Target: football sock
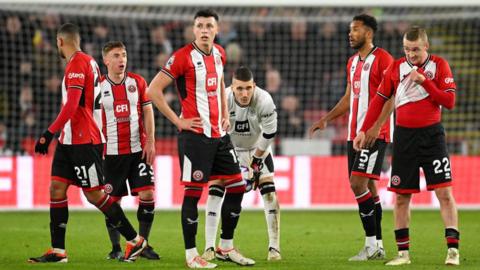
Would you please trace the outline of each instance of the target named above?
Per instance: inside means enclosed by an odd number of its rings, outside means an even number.
[[[108,233],[112,246],[112,251],[121,251],[120,242],[120,234],[113,226],[109,221],[107,217],[105,217],[106,226]]]
[[[460,234],[458,230],[454,228],[446,228],[445,231],[445,236],[448,248],[459,248],[459,240],[460,240],[459,236]]]
[[[65,249],[65,240],[66,228],[68,220],[69,215],[68,208],[68,198],[63,198],[61,199],[51,199],[50,204],[50,224],[51,242],[52,248]]]
[[[359,206],[359,211],[360,217],[362,222],[366,237],[375,236],[376,231],[375,220],[375,204],[371,194],[369,190],[368,190],[363,193],[355,197]]]
[[[196,256],[199,256],[197,249],[195,247],[193,248],[187,249],[185,250],[186,258],[187,262],[189,262],[193,260]]]
[[[220,249],[223,250],[229,250],[233,249],[234,245],[233,247],[233,239],[220,239]]]
[[[125,237],[127,241],[134,239],[137,235],[137,234],[133,227],[128,220],[125,215],[121,207],[118,203],[115,203],[113,199],[108,195],[104,195],[104,197],[97,202],[95,206],[100,209],[109,220],[112,227],[119,231],[121,235]]]
[[[395,236],[398,250],[400,251],[407,250],[408,252],[409,248],[410,241],[409,238],[409,228],[403,228],[401,229],[395,230]]]
[[[226,183],[226,192],[224,202],[223,202],[221,211],[222,225],[221,239],[230,240],[228,239],[233,239],[235,229],[238,223],[242,207],[241,208],[241,204],[245,190],[245,184],[242,179],[236,179]]]
[[[269,247],[272,247],[280,251],[279,238],[280,240],[280,211],[278,202],[274,183],[270,182],[266,182],[259,185],[260,192],[264,203],[264,211],[267,225],[269,240]]]
[[[140,200],[139,202],[139,206],[137,212],[137,217],[139,224],[139,234],[143,237],[148,240],[154,218],[155,210],[155,202],[152,198],[152,200]]]
[[[201,196],[202,192],[202,187],[197,187],[185,186],[185,191],[181,211],[181,217],[182,227],[185,249],[188,250],[194,248],[196,249],[196,238],[198,223],[198,202]]]
[[[205,249],[216,246],[215,243],[217,232],[218,224],[220,220],[220,214],[223,196],[225,191],[224,187],[217,185],[211,185],[209,188],[209,194],[206,205],[206,209],[205,214],[206,214],[205,227]]]
[[[383,213],[383,211],[381,203],[379,196],[378,196],[373,197],[373,198],[375,205],[375,214],[376,236],[377,242],[381,242],[382,238],[382,229],[381,224]],[[383,242],[382,245],[381,247],[383,247]]]

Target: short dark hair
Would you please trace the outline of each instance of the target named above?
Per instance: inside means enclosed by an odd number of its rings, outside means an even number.
[[[360,21],[366,26],[372,29],[373,33],[374,33],[377,31],[378,27],[377,21],[376,21],[375,17],[372,16],[367,14],[360,14],[355,16],[354,16],[352,21]]]
[[[206,17],[204,18],[213,17],[217,22],[219,21],[219,17],[218,15],[214,10],[210,9],[205,9],[197,11],[194,17],[194,20],[199,17]]]
[[[106,43],[105,43],[102,49],[102,56],[105,57],[108,53],[109,52],[113,49],[117,48],[121,48],[126,49],[126,46],[120,41],[110,41]]]
[[[253,79],[253,75],[250,69],[244,66],[239,66],[235,71],[233,75],[233,78],[241,81],[247,82]]]
[[[419,26],[411,26],[407,31],[404,36],[404,38],[410,41],[415,41],[419,39],[421,39],[426,42],[428,42],[428,37],[425,29]]]
[[[70,23],[66,23],[62,25],[61,25],[59,29],[57,31],[57,35],[63,35],[67,36],[71,38],[76,37],[80,37],[80,30],[78,26],[74,24]]]

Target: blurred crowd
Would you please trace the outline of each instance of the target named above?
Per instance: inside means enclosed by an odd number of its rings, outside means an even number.
[[[32,142],[52,122],[60,109],[62,80],[64,64],[57,54],[55,34],[58,27],[68,21],[78,24],[82,31],[82,49],[96,58],[104,74],[106,71],[101,58],[101,49],[104,43],[110,40],[121,40],[126,44],[128,53],[128,70],[143,75],[148,83],[167,61],[172,52],[193,40],[191,21],[178,20],[114,19],[96,17],[64,16],[57,14],[38,14],[0,11],[0,151],[4,153],[31,153]],[[311,22],[294,13],[287,14],[282,22],[254,19],[270,16],[271,9],[257,8],[249,21],[234,21],[221,17],[217,42],[225,48],[227,56],[227,65],[225,69],[225,84],[230,85],[232,72],[240,65],[246,65],[252,69],[258,86],[270,92],[278,108],[279,126],[279,140],[287,137],[304,138],[309,125],[332,108],[345,92],[347,59],[353,53],[348,44],[349,22]],[[375,44],[389,50],[394,57],[402,56],[401,36],[410,24],[405,21],[387,22],[380,22]],[[159,144],[160,153],[174,153],[176,128],[156,111],[156,134]],[[331,124],[328,131],[318,135],[343,146],[346,137],[347,116]],[[179,112],[178,97],[174,87],[167,90],[167,101]]]

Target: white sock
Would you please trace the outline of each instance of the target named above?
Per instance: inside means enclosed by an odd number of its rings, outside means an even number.
[[[383,240],[377,240],[377,246],[380,248],[384,248],[383,244]]]
[[[206,215],[205,224],[205,249],[212,247],[215,248],[216,237],[217,235],[218,226],[220,219],[221,211],[221,207],[223,198],[213,195],[209,195],[207,199],[205,214]]]
[[[224,250],[228,250],[233,249],[233,239],[226,240],[224,239],[220,239],[220,249]]]
[[[263,195],[262,196],[264,203],[264,209],[267,225],[269,240],[269,247],[272,247],[280,251],[280,213],[279,204],[277,199],[276,192],[270,192]]]
[[[140,242],[140,236],[137,234],[135,238],[129,241],[126,241],[129,243],[133,245],[137,244],[138,242],[139,240]]]
[[[196,256],[199,256],[198,252],[195,246],[194,248],[188,249],[185,250],[186,258],[187,262],[189,262],[193,260]]]
[[[65,249],[55,248],[53,248],[53,252],[58,254],[65,255],[65,251],[66,253]]]
[[[376,236],[369,236],[371,237],[366,237],[365,240],[365,246],[376,248],[377,246],[377,241]]]

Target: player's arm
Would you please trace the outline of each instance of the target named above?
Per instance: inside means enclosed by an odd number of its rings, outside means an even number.
[[[351,89],[350,83],[347,83],[347,84],[344,96],[339,100],[332,110],[331,110],[324,116],[319,120],[310,126],[309,131],[309,136],[312,137],[313,133],[317,130],[321,130],[325,129],[329,121],[331,121],[343,115],[349,111],[350,107],[350,97]]]
[[[195,128],[201,128],[202,124],[199,117],[188,119],[180,118],[172,109],[167,102],[163,93],[166,88],[172,83],[173,79],[163,71],[160,71],[154,78],[150,84],[147,93],[148,98],[152,101],[162,114],[174,124],[180,131],[184,130],[188,130],[195,131],[194,127]]]
[[[79,62],[79,63],[69,65],[65,71],[66,77],[65,83],[67,92],[67,99],[56,119],[41,136],[37,141],[35,147],[35,153],[46,154],[48,153],[48,147],[53,138],[53,134],[61,130],[64,126],[73,116],[78,107],[82,94],[82,92],[85,86],[85,80],[86,74],[91,71],[87,67],[86,63]],[[76,76],[70,76],[70,74],[78,75]]]
[[[57,132],[62,129],[66,122],[71,119],[78,107],[80,99],[82,94],[82,90],[75,88],[69,88],[67,91],[67,101],[61,110],[56,119],[41,136],[37,142],[35,146],[35,152],[41,154],[48,154],[48,147],[51,142],[53,138],[53,134]]]
[[[221,97],[222,117],[221,121],[222,129],[227,132],[229,130],[230,126],[229,113],[227,100],[224,81],[224,76],[222,75],[221,83],[220,87],[221,85],[220,93]]]
[[[364,122],[361,128],[353,142],[353,148],[357,151],[366,148],[366,143],[365,132],[371,128],[379,118],[380,114],[384,111],[386,115],[389,110],[388,108],[383,110],[384,105],[388,99],[393,99],[393,85],[392,78],[393,74],[394,64],[392,64],[387,70],[380,85],[376,95],[370,103],[365,118]],[[368,142],[369,146],[372,142],[370,137]]]
[[[380,133],[380,131],[385,122],[390,116],[394,109],[395,109],[394,98],[391,97],[391,98],[387,100],[383,106],[383,108],[378,118],[375,122],[372,127],[365,132],[365,138],[364,147],[368,148],[372,146],[374,144]]]
[[[270,95],[268,97],[262,106],[262,108],[260,111],[260,118],[259,120],[262,127],[262,134],[257,142],[257,146],[255,151],[254,156],[258,157],[262,157],[265,152],[272,144],[277,131],[277,117],[276,108],[272,99]]]
[[[261,108],[259,110],[259,117],[258,121],[262,127],[262,133],[257,142],[256,148],[252,157],[252,161],[250,165],[254,172],[259,173],[263,166],[264,159],[263,155],[267,150],[273,144],[274,140],[277,130],[277,117],[276,108],[272,98],[269,94],[265,99],[262,100]]]
[[[439,85],[437,86],[433,80],[427,80],[423,70],[413,70],[410,74],[410,78],[415,82],[422,85],[424,89],[428,92],[430,97],[437,103],[442,106],[446,107],[448,109],[453,109],[455,102],[455,88],[456,88],[450,68],[446,61],[441,61],[438,68]]]
[[[154,161],[155,155],[155,131],[154,118],[153,107],[151,103],[142,105],[143,117],[146,135],[146,140],[142,155],[142,159],[145,158],[148,165],[152,165]]]

